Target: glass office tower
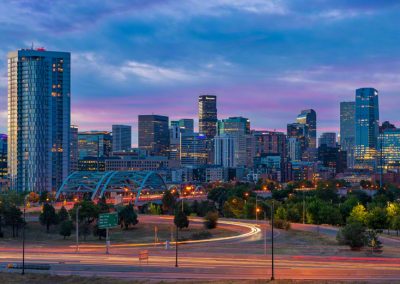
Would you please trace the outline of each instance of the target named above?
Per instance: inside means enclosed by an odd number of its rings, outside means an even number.
[[[56,190],[67,176],[69,171],[70,145],[70,53],[46,51],[42,48],[34,50],[29,48],[8,53],[8,136],[9,140],[8,165],[11,190],[18,191],[34,191],[38,192]]]
[[[355,102],[341,102],[340,105],[340,145],[342,150],[347,152],[347,165],[350,169],[354,167],[354,158],[355,136]]]
[[[316,112],[312,109],[308,109],[306,110],[302,110],[300,114],[297,117],[297,123],[303,124],[307,126],[308,127],[308,131],[307,138],[308,148],[315,149],[317,146],[317,133],[316,135],[317,121]]]
[[[112,148],[113,152],[128,150],[131,148],[131,126],[127,125],[112,125]]]
[[[356,90],[355,119],[355,126],[356,130],[355,135],[355,168],[373,170],[376,166],[376,156],[377,142],[379,131],[379,115],[378,92],[375,88],[361,88]]]
[[[206,135],[207,139],[213,139],[216,134],[217,112],[217,97],[209,95],[203,95],[199,97],[198,101],[199,115],[199,133]]]
[[[167,116],[155,115],[138,115],[138,140],[139,148],[147,151],[151,155],[155,155],[168,156],[168,151],[170,143],[169,124],[169,119]]]

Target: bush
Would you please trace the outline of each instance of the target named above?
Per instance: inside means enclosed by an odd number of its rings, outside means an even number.
[[[212,237],[212,234],[208,231],[200,231],[202,232],[194,233],[191,235],[191,239],[195,240],[208,239]]]
[[[209,211],[204,218],[204,227],[207,229],[213,229],[217,227],[218,217],[218,212],[213,211]]]
[[[289,230],[290,228],[290,222],[284,221],[286,220],[278,219],[274,219],[274,227],[280,229]]]
[[[344,227],[340,229],[337,235],[337,239],[340,245],[348,245],[352,250],[361,248],[365,245],[367,236],[366,235],[366,230],[364,225],[360,222],[356,221],[353,221],[349,223]]]
[[[59,234],[65,238],[70,236],[72,231],[73,225],[72,221],[68,220],[64,220],[61,224]]]

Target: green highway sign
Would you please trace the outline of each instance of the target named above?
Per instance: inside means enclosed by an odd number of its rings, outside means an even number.
[[[99,229],[103,229],[115,227],[118,225],[118,213],[116,212],[112,212],[114,213],[107,213],[99,214],[98,225],[98,227]]]

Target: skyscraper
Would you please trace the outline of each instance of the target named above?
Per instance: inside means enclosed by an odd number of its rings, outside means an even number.
[[[218,135],[214,137],[214,164],[217,165],[224,167],[228,167],[232,168],[236,167],[235,152],[235,139],[231,136],[228,134],[221,134],[223,135]]]
[[[350,169],[354,167],[354,158],[355,136],[355,102],[340,102],[340,142],[341,150],[347,152],[347,165]]]
[[[201,95],[198,100],[199,116],[199,133],[206,135],[207,139],[213,139],[216,134],[217,112],[217,97],[212,95]]]
[[[8,123],[9,139],[8,164],[11,190],[21,191],[25,190],[38,192],[56,190],[69,174],[70,142],[70,53],[47,51],[41,48],[36,50],[30,49],[22,49],[8,54]]]
[[[307,138],[308,148],[315,149],[317,145],[316,146],[316,142],[317,134],[316,136],[317,121],[316,112],[312,109],[308,109],[306,110],[302,110],[300,114],[297,117],[297,123],[307,125],[308,129],[308,133],[306,137]]]
[[[5,134],[0,134],[0,179],[5,178],[7,174],[7,135]]]
[[[127,150],[131,148],[131,126],[125,125],[112,125],[112,151],[114,152]]]
[[[378,147],[381,151],[377,154],[382,156],[382,164],[384,172],[389,171],[399,172],[400,168],[400,129],[388,128],[382,132],[379,136],[379,142]]]
[[[283,160],[286,156],[286,136],[283,132],[267,131],[253,131],[252,133],[255,138],[255,152],[256,156],[260,156],[263,154],[280,154]]]
[[[78,127],[74,125],[71,125],[70,130],[70,173],[78,170],[78,161],[79,157],[78,144]]]
[[[155,115],[139,115],[138,120],[139,121],[138,126],[139,134],[138,136],[139,148],[148,151],[150,155],[158,155],[167,156],[170,141],[169,126],[169,118],[165,116]]]
[[[377,141],[379,130],[379,115],[378,92],[375,88],[361,88],[356,90],[355,117],[355,129],[356,127],[355,136],[355,167],[358,168],[373,170],[376,165],[375,161],[376,157]]]
[[[192,166],[194,167],[206,164],[207,162],[206,136],[202,134],[196,133],[182,133],[180,137],[180,160],[182,166]]]
[[[235,164],[238,166],[247,166],[249,161],[249,156],[252,156],[248,152],[252,147],[248,147],[249,142],[246,136],[251,136],[250,131],[250,120],[246,118],[242,117],[231,117],[229,118],[218,121],[217,126],[217,131],[218,135],[228,134],[235,139]]]
[[[334,132],[325,132],[323,133],[322,133],[319,139],[319,146],[325,145],[328,147],[334,148],[337,147],[336,142],[336,133]]]
[[[294,138],[289,140],[288,151],[289,157],[293,160],[295,159],[296,161],[301,159],[304,153],[309,147],[309,138],[308,140],[309,134],[309,129],[307,124],[295,123],[290,123],[292,124],[287,124],[287,138]]]
[[[103,158],[111,156],[112,150],[112,137],[110,131],[87,131],[83,132],[79,132],[78,137],[78,142],[79,160],[81,160],[89,157],[97,159],[98,158]]]

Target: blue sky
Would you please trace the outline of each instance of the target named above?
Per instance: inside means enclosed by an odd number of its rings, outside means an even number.
[[[208,93],[218,95],[219,118],[243,115],[251,119],[252,127],[258,129],[285,129],[288,122],[292,122],[301,109],[313,108],[317,111],[319,132],[339,129],[339,101],[354,99],[354,90],[359,87],[376,87],[380,92],[381,120],[389,120],[400,125],[397,109],[400,104],[400,19],[400,1],[322,0],[268,1],[264,0],[162,1],[87,1],[1,1],[0,6],[0,127],[0,132],[7,132],[7,52],[33,45],[51,50],[71,51],[72,55],[72,122],[83,130],[98,129],[110,129],[113,123],[131,124],[134,128],[134,144],[136,140],[137,115],[153,113],[167,115],[172,119],[197,117],[197,95]]]

